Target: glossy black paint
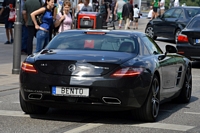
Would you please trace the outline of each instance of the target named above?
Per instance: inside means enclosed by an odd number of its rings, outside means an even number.
[[[149,93],[152,79],[155,74],[159,78],[160,86],[160,101],[162,102],[177,95],[182,87],[185,75],[186,67],[191,64],[188,59],[175,53],[163,53],[154,41],[143,33],[127,31],[103,31],[111,34],[126,35],[132,37],[137,41],[139,48],[138,53],[115,52],[109,51],[76,50],[62,50],[56,49],[51,51],[51,55],[47,52],[41,51],[41,52],[27,57],[24,61],[34,65],[38,73],[29,73],[21,70],[20,75],[20,92],[25,101],[43,106],[54,107],[59,107],[71,109],[79,108],[80,109],[85,109],[81,107],[91,107],[91,109],[97,108],[103,110],[103,107],[107,108],[110,110],[127,110],[135,108],[140,108],[144,103]],[[76,97],[52,96],[52,86],[77,87],[89,88],[89,97]],[[131,77],[112,77],[111,75],[118,70],[125,67],[142,68],[145,70],[139,75]],[[116,98],[121,102],[118,104],[106,103],[101,99],[104,97],[109,97]],[[87,66],[89,69],[81,69],[70,72],[66,69],[71,64],[78,66]],[[42,99],[37,100],[29,99],[28,96],[31,93],[43,94]],[[61,34],[66,34],[74,32],[85,34],[80,30],[72,30]],[[100,30],[96,30],[96,32],[103,32]],[[81,77],[81,73],[85,72]],[[104,58],[104,60],[100,59]]]
[[[176,39],[175,36],[177,31],[180,30],[184,29],[188,22],[192,19],[193,15],[191,11],[191,13],[188,12],[193,9],[198,10],[198,15],[200,12],[200,7],[185,6],[181,7],[181,6],[179,7],[175,7],[171,8],[166,11],[165,12],[162,16],[157,17],[156,19],[150,20],[147,24],[145,32],[149,26],[153,27],[154,37],[151,37],[155,39],[158,37],[163,37],[175,40]]]
[[[183,55],[192,60],[196,60],[199,61],[200,59],[200,43],[197,43],[196,40],[199,39],[200,39],[200,28],[199,30],[200,26],[199,27],[200,19],[200,15],[196,15],[188,24],[182,31],[181,34],[184,35],[188,38],[188,42],[177,42],[177,45],[176,46],[178,50],[179,54]],[[194,26],[193,23],[196,23]],[[193,25],[192,27],[190,26]]]

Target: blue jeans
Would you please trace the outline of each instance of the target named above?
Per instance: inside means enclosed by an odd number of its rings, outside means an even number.
[[[24,25],[22,25],[22,41],[21,50],[24,50],[22,51],[27,52],[27,46],[28,34],[28,30],[26,26]]]
[[[49,40],[49,32],[44,31],[42,30],[38,30],[36,34],[37,41],[36,45],[36,49],[35,53],[39,52],[40,51],[48,44]]]

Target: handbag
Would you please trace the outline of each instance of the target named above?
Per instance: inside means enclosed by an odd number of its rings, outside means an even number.
[[[10,9],[8,21],[11,22],[15,22],[16,17],[16,13],[15,9],[12,9],[11,11]]]
[[[42,20],[43,16],[46,11],[46,6],[45,8],[45,12],[36,16],[36,20],[39,26],[40,25],[42,24]],[[42,2],[43,1],[39,0],[40,4],[41,8],[42,6]]]

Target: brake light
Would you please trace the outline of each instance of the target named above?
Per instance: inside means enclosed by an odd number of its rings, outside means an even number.
[[[86,32],[86,34],[94,34],[103,35],[107,33],[103,32]]]
[[[188,42],[188,37],[186,35],[180,34],[179,33],[177,40],[177,42]]]
[[[139,75],[144,71],[144,68],[138,68],[126,67],[128,68],[123,68],[117,71],[110,76],[112,77],[131,77]]]
[[[27,72],[37,73],[37,71],[32,64],[26,63],[22,63],[21,69]]]

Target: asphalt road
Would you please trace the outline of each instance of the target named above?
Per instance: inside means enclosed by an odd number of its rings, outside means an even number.
[[[200,86],[200,62],[193,62],[192,75],[193,85],[193,89],[191,101],[189,104],[180,104],[172,102],[166,103],[161,105],[159,115],[157,122],[153,123],[144,123],[138,122],[134,120],[129,117],[129,112],[97,112],[75,111],[69,111],[57,109],[51,109],[47,114],[43,115],[28,115],[23,113],[20,108],[18,92],[19,88],[16,88],[9,90],[0,91],[0,133],[81,133],[145,133],[181,133],[185,132],[190,133],[200,133],[200,92],[199,86]],[[12,62],[11,58],[12,56],[8,58],[9,55],[6,55],[6,53],[2,54],[2,49],[0,49],[0,65],[4,65]],[[169,40],[162,38],[160,38],[156,41],[163,50],[166,44],[175,45]],[[0,45],[5,45],[1,43],[5,41],[5,33],[3,28],[0,28]],[[141,31],[144,29],[144,24],[142,28],[139,27]],[[4,51],[10,51],[4,47]],[[10,61],[6,62],[5,58]]]

